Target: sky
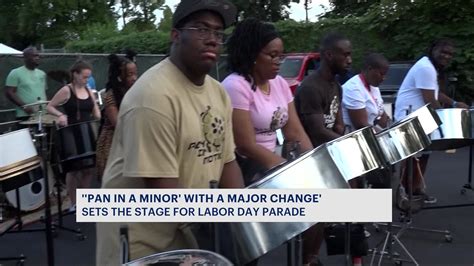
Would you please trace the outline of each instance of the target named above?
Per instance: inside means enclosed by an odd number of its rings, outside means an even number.
[[[309,20],[313,22],[317,20],[317,16],[325,12],[325,9],[329,9],[329,0],[312,0],[310,4],[309,3],[310,8],[308,12],[308,16]],[[306,16],[304,6],[304,0],[300,0],[302,3],[290,3],[290,18],[299,21],[304,21]],[[174,12],[175,7],[179,2],[181,0],[166,0],[164,5],[168,5]],[[162,15],[162,11],[158,11],[154,13],[157,15],[157,23],[161,20]]]

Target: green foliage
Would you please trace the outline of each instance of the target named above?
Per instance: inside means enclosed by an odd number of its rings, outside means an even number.
[[[136,27],[142,31],[150,30],[152,24],[154,29],[154,27],[156,16],[154,12],[158,9],[164,4],[165,0],[121,0],[119,7],[120,12],[120,16],[124,25],[128,24],[127,21],[132,22]]]
[[[130,21],[126,24],[122,30],[122,33],[127,34],[137,32],[142,32],[152,30],[156,30],[156,27],[154,23],[150,21],[147,21],[141,18],[135,18]]]
[[[112,23],[115,19],[107,1],[105,0],[52,0],[48,1],[36,0],[24,0],[26,1],[15,0],[14,2],[17,6],[17,29],[21,39],[29,44],[38,44],[43,43],[46,47],[59,48],[63,46],[67,41],[80,39],[80,33],[87,29],[87,25],[97,23]],[[0,28],[6,26],[0,24]]]
[[[346,23],[343,31],[351,38],[355,54],[354,59],[358,60],[359,49],[374,48],[382,52],[391,60],[416,60],[425,52],[432,41],[441,37],[449,37],[455,41],[457,52],[449,71],[458,76],[457,93],[462,99],[469,103],[474,99],[474,47],[471,42],[474,38],[474,0],[453,0],[449,1],[439,0],[368,0],[364,1],[348,0],[333,0],[334,10],[328,14],[318,23],[323,24],[332,19],[339,17]]]
[[[373,32],[364,32],[364,29],[361,24],[360,19],[356,17],[348,17],[339,19],[327,18],[314,23],[298,22],[290,20],[286,21],[282,21],[275,23],[281,35],[285,45],[285,52],[303,52],[318,51],[321,38],[327,33],[335,31],[342,33],[348,37],[353,42],[353,65],[355,69],[360,68],[361,60],[364,54],[371,52],[381,52],[383,45],[381,42]],[[362,31],[365,34],[360,34]]]
[[[239,18],[244,19],[242,18],[254,17],[266,21],[271,21],[273,22],[288,18],[289,14],[288,10],[290,2],[299,2],[299,0],[234,0],[232,1],[236,6],[239,13]]]
[[[164,6],[163,9],[163,17],[160,21],[158,25],[158,30],[162,32],[170,32],[172,28],[172,16],[173,14],[170,7],[168,6]]]
[[[68,52],[100,53],[120,53],[125,48],[129,48],[139,53],[146,54],[163,54],[168,52],[169,44],[169,33],[158,32],[155,30],[150,31],[133,33],[125,35],[121,35],[114,37],[102,40],[92,42],[90,41],[79,41],[68,43],[66,47]]]
[[[88,25],[84,31],[80,33],[81,40],[94,41],[96,41],[114,37],[118,35],[120,33],[117,29],[117,24],[113,21],[111,21],[107,23],[96,23]]]

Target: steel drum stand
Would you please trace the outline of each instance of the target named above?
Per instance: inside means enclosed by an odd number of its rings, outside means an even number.
[[[472,165],[473,149],[473,145],[470,145],[469,148],[469,159],[468,176],[468,181],[463,187],[461,190],[461,194],[465,194],[467,189],[468,190],[474,191],[474,189],[472,186]],[[470,206],[472,206],[471,204]]]
[[[411,222],[411,216],[412,212],[411,208],[411,204],[413,196],[413,188],[408,189],[408,195],[409,203],[408,208],[407,215],[410,219],[405,223],[401,226],[396,226],[391,223],[377,223],[377,225],[386,225],[386,235],[383,241],[379,242],[374,249],[370,250],[372,254],[370,265],[374,265],[376,255],[380,255],[377,265],[381,265],[384,257],[386,257],[392,261],[396,265],[400,265],[404,262],[409,262],[414,264],[419,266],[419,264],[400,239],[401,235],[408,229]],[[412,185],[413,177],[413,161],[409,158],[407,165],[407,171],[408,184]],[[393,244],[398,244],[403,250],[407,255],[410,259],[401,259],[399,254],[393,251]],[[401,229],[395,234],[391,231],[393,227],[397,227]],[[393,171],[390,171],[390,178],[393,179]],[[383,247],[378,251],[377,249],[383,242]],[[379,229],[376,227],[378,231]]]
[[[55,182],[54,186],[56,189],[56,194],[57,206],[58,216],[57,220],[53,222],[53,231],[56,236],[58,231],[55,229],[63,230],[67,232],[74,233],[77,239],[82,241],[87,238],[82,232],[80,228],[75,229],[67,227],[63,225],[63,217],[69,215],[75,214],[75,211],[69,211],[63,212],[62,207],[62,202],[61,191],[62,193],[61,185],[61,181],[59,175],[61,175],[62,170],[55,174]],[[52,154],[51,157],[52,159],[54,157],[56,161],[54,162],[57,167],[61,167],[59,159],[57,158],[57,154]]]
[[[49,192],[49,186],[47,160],[46,161],[47,155],[47,151],[46,138],[47,134],[44,130],[42,125],[41,118],[42,110],[39,111],[40,116],[38,129],[39,133],[34,136],[38,137],[41,156],[43,164],[43,176],[45,188],[44,192],[45,198],[45,223],[47,247],[47,257],[48,265],[54,266],[54,250],[52,225],[51,212]]]
[[[25,230],[22,228],[23,224],[21,217],[21,210],[19,189],[17,187],[15,190],[16,201],[17,205],[16,210],[15,220],[4,232],[0,233],[0,237],[7,233],[14,233],[33,232],[42,231],[45,229],[33,229]],[[18,265],[23,265],[26,260],[26,258],[22,253],[20,256],[16,257],[0,257],[0,261],[17,261]],[[16,227],[17,225],[18,227],[16,231],[9,231]]]
[[[42,221],[45,223],[45,228],[35,229],[23,229],[23,222],[21,218],[21,210],[19,190],[20,189],[16,188],[16,199],[17,205],[15,222],[7,228],[7,229],[4,233],[0,234],[0,236],[6,233],[21,233],[34,232],[45,231],[46,235],[47,261],[49,266],[54,266],[54,248],[52,232],[51,211],[50,205],[49,190],[49,184],[46,159],[47,149],[45,138],[47,134],[43,130],[41,122],[41,109],[40,112],[40,120],[37,134],[34,134],[35,139],[39,141],[38,147],[42,164],[42,177],[44,180],[44,184],[45,188],[44,192],[45,200],[45,220]],[[22,255],[18,257],[0,258],[0,261],[9,260],[17,260],[22,265],[27,257]],[[17,231],[9,231],[12,229],[18,225]]]
[[[299,266],[303,264],[303,239],[302,233],[287,241],[286,246],[287,244],[287,266]],[[293,142],[285,143],[283,144],[287,146],[287,153],[284,157],[290,162],[296,159],[301,155],[300,141]]]
[[[467,190],[469,190],[474,191],[474,189],[472,186],[472,177],[473,151],[473,147],[471,144],[469,147],[469,154],[468,175],[468,182],[464,185],[463,186],[460,192],[463,196],[465,194]],[[465,203],[467,204],[463,204],[443,205],[437,206],[423,207],[423,209],[440,209],[449,208],[470,207],[474,207],[474,203]],[[447,232],[445,237],[447,242],[451,242],[452,241],[452,237],[450,235],[449,231],[444,231]]]
[[[57,229],[67,231],[65,232],[75,233],[78,240],[82,240],[81,241],[86,239],[86,237],[82,232],[80,228],[75,229],[69,228],[63,225],[63,217],[69,215],[75,214],[75,211],[68,211],[64,213],[62,210],[61,190],[61,186],[60,182],[57,177],[56,180],[55,185],[56,189],[57,199],[58,207],[57,205],[58,211],[58,216],[57,220],[53,223],[55,231]]]

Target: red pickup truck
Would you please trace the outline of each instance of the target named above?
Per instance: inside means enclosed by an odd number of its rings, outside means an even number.
[[[305,77],[311,73],[318,68],[320,60],[320,53],[290,53],[285,55],[284,59],[280,67],[279,75],[281,75],[288,83],[293,94],[295,94],[296,89]]]

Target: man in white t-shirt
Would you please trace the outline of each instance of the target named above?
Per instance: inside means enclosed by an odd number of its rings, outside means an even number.
[[[441,90],[439,81],[443,80],[445,75],[444,70],[449,65],[454,53],[454,43],[448,39],[439,39],[432,44],[429,50],[428,55],[423,57],[416,62],[409,71],[403,81],[398,93],[395,105],[395,120],[404,119],[411,105],[411,111],[415,111],[426,104],[430,103],[432,108],[438,109],[444,106],[463,108],[470,108],[464,103],[455,101],[449,97]]]
[[[383,100],[380,91],[378,87],[384,79],[389,67],[389,61],[381,54],[373,53],[366,56],[364,60],[364,65],[361,73],[353,77],[342,85],[343,91],[342,108],[343,106],[343,118],[346,128],[352,131],[368,126],[374,126],[379,129],[387,127],[389,119],[388,115],[384,112]]]
[[[395,121],[403,119],[410,111],[413,112],[429,103],[432,108],[438,109],[446,106],[460,108],[470,108],[465,103],[457,102],[446,95],[443,91],[445,76],[445,70],[452,58],[454,53],[454,44],[451,40],[442,38],[433,42],[428,51],[428,55],[421,58],[414,64],[405,77],[398,93],[395,105]],[[422,176],[419,177],[415,176],[413,182],[414,189],[412,193],[425,195],[425,203],[436,203],[436,198],[427,196],[424,190]],[[422,175],[424,175],[430,154],[423,154],[419,160]]]

